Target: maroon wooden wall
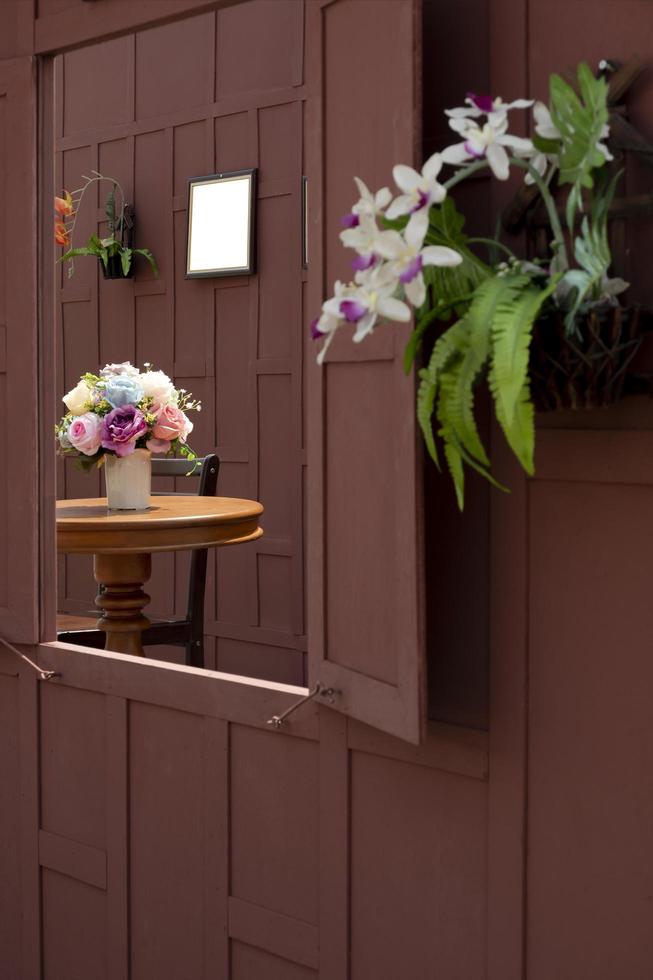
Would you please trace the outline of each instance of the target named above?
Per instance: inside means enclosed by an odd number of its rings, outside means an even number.
[[[653,805],[653,786],[650,780],[653,671],[649,654],[650,607],[645,590],[652,493],[650,459],[651,406],[647,399],[629,399],[612,412],[540,418],[534,481],[518,480],[512,498],[492,496],[489,904],[489,964],[497,976],[536,979],[647,977],[653,968],[650,897],[653,884],[653,861],[648,828]],[[581,58],[596,66],[602,57],[624,61],[635,55],[651,63],[653,18],[650,4],[634,0],[563,4],[533,0],[492,4],[492,89],[510,98],[520,93],[545,98],[550,71],[573,69]],[[650,305],[652,296],[646,241],[650,242],[650,216],[626,228],[630,251],[625,275],[632,281],[632,299]],[[631,116],[651,138],[653,131],[653,82],[649,71],[629,104]],[[626,192],[651,191],[651,174],[630,162],[626,178]],[[494,198],[497,206],[512,192],[507,187]],[[504,457],[499,439],[494,454]]]
[[[136,210],[136,240],[155,252],[161,275],[156,280],[144,262],[133,281],[103,281],[95,260],[77,260],[73,279],[60,270],[58,301],[59,359],[58,390],[68,391],[82,372],[115,360],[150,361],[203,401],[190,442],[199,453],[214,451],[221,457],[218,493],[266,500],[265,537],[257,544],[210,555],[206,610],[207,667],[302,684],[305,643],[303,576],[304,451],[302,417],[303,277],[301,253],[301,194],[304,86],[303,48],[304,4],[279,0],[206,13],[77,49],[55,58],[55,116],[56,186],[77,187],[92,169],[118,178]],[[187,182],[191,176],[258,166],[258,276],[185,281]],[[150,585],[152,617],[184,617],[187,600],[187,555],[158,555]],[[94,607],[90,558],[70,557],[61,565],[60,610],[81,613]],[[108,183],[85,199],[75,233],[75,245],[102,228]],[[59,482],[59,496],[82,497],[105,493],[100,480],[67,466]],[[112,77],[111,85],[89,85],[89,77]],[[43,14],[64,8],[50,3]]]
[[[44,683],[9,651],[0,653],[0,764],[2,768],[2,832],[17,845],[0,853],[7,926],[1,934],[0,971],[18,978],[127,978],[232,977],[236,980],[297,980],[410,976],[466,978],[484,970],[486,742],[483,734],[432,724],[423,745],[416,748],[322,707],[308,706],[279,734],[265,722],[291,704],[304,689],[43,643],[30,652],[60,676]],[[419,35],[413,3],[402,0],[374,5],[377,82],[357,61],[355,77],[362,81],[376,120],[394,98],[402,126],[376,127],[376,141],[353,142],[338,118],[350,119],[351,93],[343,80],[342,51],[355,55],[369,42],[369,22],[358,0],[308,4],[307,61],[330,91],[329,161],[344,167],[330,174],[328,196],[321,206],[331,217],[326,260],[330,276],[341,254],[334,215],[352,192],[345,174],[354,168],[373,179],[388,173],[397,153],[412,155],[413,57]],[[413,395],[401,378],[400,345],[386,340],[360,367],[367,380],[381,379],[383,392],[410,408]],[[68,307],[91,310],[90,335],[76,322],[77,338],[109,344],[112,332],[101,324],[108,304],[93,282],[78,281],[76,302],[64,303],[64,334]],[[331,455],[330,519],[343,521],[345,500],[335,483],[339,457],[347,465],[342,417],[333,431],[324,419]],[[393,529],[396,541],[385,561],[402,556],[402,569],[409,570],[416,539],[399,540],[401,528],[414,528],[418,512],[408,510],[402,518],[386,494],[392,514],[373,513]],[[402,459],[413,465],[412,413],[393,438],[374,442],[379,454],[401,447]],[[360,629],[353,645],[342,635],[338,648],[350,669],[362,657],[373,674],[374,654]],[[351,388],[348,379],[360,366],[345,355],[336,366],[331,402]],[[117,286],[135,290],[137,305],[172,301],[143,280]],[[129,153],[142,134],[117,131],[106,152]],[[52,582],[53,547],[43,507],[45,587]],[[128,300],[123,343],[139,346],[138,319],[132,320]],[[330,597],[342,603],[350,593],[330,567]],[[403,706],[414,732],[420,725],[415,697]],[[360,536],[370,560],[377,524]],[[60,39],[62,31],[53,20],[36,32]],[[47,601],[42,635],[51,637],[51,602]],[[379,578],[392,602],[393,577],[389,571]],[[401,655],[416,658],[418,648],[412,634]],[[321,102],[320,85],[305,93],[314,108]],[[54,405],[52,364],[43,376]],[[325,134],[313,128],[313,160]],[[184,108],[172,125],[194,125]],[[416,561],[403,588],[416,587]],[[51,453],[50,433],[43,434],[42,453]],[[278,153],[287,152],[287,141],[280,127]],[[176,25],[179,31],[193,31],[193,18]],[[146,187],[135,196],[149,208]],[[243,30],[239,43],[246,52],[250,38]],[[58,153],[68,153],[62,128]],[[339,548],[349,548],[341,523]],[[388,663],[393,649],[382,636]],[[241,287],[218,287],[230,296]],[[342,607],[329,612],[342,621]]]
[[[51,430],[55,383],[47,356],[54,333],[41,318],[42,390],[41,480],[32,464],[21,477],[22,507],[0,495],[0,516],[30,546],[3,554],[10,565],[0,630],[61,676],[45,683],[10,651],[0,650],[0,976],[8,980],[233,978],[237,980],[433,980],[646,980],[651,974],[651,711],[650,618],[646,570],[650,551],[652,414],[646,401],[630,400],[610,414],[542,421],[535,481],[523,481],[495,444],[497,464],[515,490],[490,497],[488,524],[476,517],[488,539],[489,733],[468,727],[485,721],[484,635],[470,628],[464,671],[437,667],[450,689],[438,707],[460,724],[431,723],[417,748],[325,707],[308,706],[279,734],[265,723],[304,692],[299,688],[33,641],[52,637]],[[395,161],[398,129],[384,129],[388,103],[373,102],[393,78],[396,114],[407,112],[406,59],[413,48],[413,5],[405,0],[310,2],[303,6],[315,29],[305,47],[307,64],[319,66],[346,119],[352,96],[343,81],[347,65],[373,42],[384,57],[357,61],[351,76],[361,80],[364,64],[383,75],[366,83],[375,139],[331,145],[331,183],[322,204],[332,223],[325,245],[328,275],[341,255],[334,220],[346,195],[345,176],[354,167],[381,179]],[[181,375],[212,391],[215,384],[194,344],[175,349],[174,308],[189,285],[172,280],[171,254],[184,200],[174,186],[176,140],[209,163],[220,112],[177,104],[170,117],[130,119],[89,141],[89,133],[58,131],[60,161],[95,144],[138,175],[137,147],[165,131],[163,212],[141,176],[134,198],[164,268],[163,283],[121,284],[123,339],[136,353],[163,321],[169,367],[188,357]],[[461,3],[455,37],[487,25],[490,88],[501,95],[541,94],[545,72],[583,57],[647,55],[648,3],[612,0],[555,5],[539,0],[494,0],[488,8]],[[140,30],[147,21],[190,11],[182,0],[133,5],[52,0],[27,24],[22,3],[8,7],[16,23],[13,46],[4,35],[2,54],[23,56],[14,66],[0,65],[0,116],[7,201],[27,202],[34,191],[34,84],[28,54],[80,44],[70,63],[87,56],[87,43],[124,30],[136,58],[140,36],[156,45],[170,25]],[[37,374],[36,325],[29,292],[15,290],[6,311],[6,385],[28,386]],[[80,343],[91,337],[96,358],[112,341],[104,284],[76,280],[77,301],[63,303],[63,328],[74,307],[90,310],[90,333],[75,324]],[[397,350],[381,333],[363,361],[336,359],[333,397],[355,389],[347,377],[359,369],[387,394]],[[15,281],[37,255],[33,230],[11,216],[15,249],[2,251]],[[202,324],[215,325],[213,304],[251,286],[200,284]],[[34,439],[40,421],[33,403],[8,401],[13,421]],[[188,34],[215,15],[202,9],[175,25]],[[39,526],[44,580],[39,611],[34,586]],[[635,104],[644,124],[650,117],[650,83]],[[357,665],[374,670],[374,648],[365,645]],[[334,467],[334,439],[345,427],[340,417],[326,442]],[[424,50],[441,55],[442,37],[427,35]],[[449,572],[443,561],[432,566],[431,587]],[[162,304],[162,321],[136,311]],[[247,20],[252,6],[218,14]],[[336,486],[330,515],[343,519]],[[226,118],[245,112],[239,93]],[[472,552],[469,573],[479,577],[479,556]],[[256,97],[247,115],[269,111]],[[457,530],[449,526],[447,548],[454,553]],[[322,91],[307,87],[309,108]],[[250,466],[232,459],[226,472]]]

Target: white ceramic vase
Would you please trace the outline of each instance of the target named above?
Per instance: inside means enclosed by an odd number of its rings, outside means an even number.
[[[137,449],[131,454],[124,457],[118,457],[108,453],[104,457],[104,467],[108,509],[117,511],[128,510],[145,510],[150,506],[151,484],[151,453],[145,449]]]

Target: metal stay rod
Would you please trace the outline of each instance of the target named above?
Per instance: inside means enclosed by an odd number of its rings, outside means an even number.
[[[9,650],[29,665],[32,669],[36,671],[40,680],[49,680],[61,676],[61,675],[54,671],[50,670],[43,670],[42,668],[5,639],[0,636],[0,642]]]
[[[275,715],[266,722],[276,729],[281,728],[288,716],[309,701],[320,695],[332,703],[337,692],[332,688],[325,688],[318,682],[312,690],[309,690],[308,694],[300,699],[292,705],[284,712],[280,715]]]

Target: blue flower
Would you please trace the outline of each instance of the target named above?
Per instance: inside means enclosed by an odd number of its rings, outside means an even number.
[[[137,405],[144,395],[139,379],[127,376],[117,376],[107,380],[104,396],[109,403],[115,408],[120,408],[129,405]]]

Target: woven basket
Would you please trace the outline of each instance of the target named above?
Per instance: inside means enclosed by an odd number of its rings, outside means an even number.
[[[562,409],[587,409],[610,406],[621,399],[628,366],[639,349],[643,338],[640,332],[640,311],[638,307],[611,307],[600,310],[595,310],[577,318],[575,335],[567,338],[562,315],[549,316],[538,321],[534,329],[530,361],[531,395],[536,409],[541,412]]]

